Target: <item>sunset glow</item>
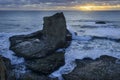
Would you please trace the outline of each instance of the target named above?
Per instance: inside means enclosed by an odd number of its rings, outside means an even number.
[[[71,10],[86,11],[96,11],[111,10],[120,10],[120,0],[0,0],[0,10],[44,10],[48,11],[53,10]]]
[[[115,10],[113,9],[119,10],[120,9],[120,5],[116,5],[112,6],[113,5],[103,6],[92,5],[94,4],[90,5],[85,5],[79,6],[75,6],[76,10],[87,11],[95,11],[108,10]]]

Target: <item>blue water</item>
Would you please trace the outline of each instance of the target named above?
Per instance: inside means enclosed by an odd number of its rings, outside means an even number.
[[[48,16],[52,15],[57,12],[62,12],[60,11],[0,11],[0,32],[25,32],[33,30],[37,30],[42,29],[43,23],[43,18],[44,16]],[[93,22],[97,20],[108,21],[112,22],[115,25],[120,25],[120,11],[99,11],[95,12],[89,11],[90,12],[85,11],[87,12],[75,11],[64,11],[64,12],[67,22],[68,25],[77,25],[88,24],[85,22]],[[75,22],[77,23],[74,23]]]

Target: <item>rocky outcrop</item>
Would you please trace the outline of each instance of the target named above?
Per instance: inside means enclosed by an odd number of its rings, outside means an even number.
[[[43,30],[30,34],[26,35],[20,35],[11,37],[10,40],[11,44],[10,49],[14,51],[17,54],[15,55],[21,56],[28,59],[35,58],[39,58],[47,56],[45,55],[50,55],[52,53],[56,50],[60,48],[65,47],[67,43],[66,39],[68,39],[67,36],[68,31],[67,31],[65,18],[63,14],[64,13],[58,13],[54,15],[49,17],[44,17],[44,23]]]
[[[56,53],[55,53],[51,55],[44,58],[39,59],[35,59],[27,61],[27,67],[32,70],[39,73],[46,75],[48,75],[59,68],[59,67],[64,65],[65,61],[64,63],[64,53],[62,52],[58,52]]]
[[[74,71],[69,74],[63,75],[65,79],[66,80],[120,80],[120,75],[119,77],[120,73],[120,64],[116,63],[116,61],[117,59],[113,57],[107,56],[101,56],[101,57],[95,60],[89,59],[85,58],[87,59],[81,60],[76,60],[77,66]]]
[[[58,13],[50,17],[44,17],[44,22],[43,33],[47,39],[47,43],[48,42],[52,45],[56,44],[54,45],[57,47],[62,47],[65,42],[67,33],[66,21],[64,16],[63,13]]]
[[[9,79],[10,75],[9,74],[11,71],[11,67],[10,60],[8,60],[8,59],[1,56],[0,57],[0,80],[5,80]]]
[[[15,47],[15,45],[28,40],[35,39],[41,39],[43,34],[42,31],[42,30],[29,34],[25,35],[17,35],[10,37],[10,48],[11,50],[14,45]]]
[[[65,62],[64,57],[64,51],[60,52],[55,51],[58,50],[60,48],[67,48],[65,47],[69,46],[71,39],[72,41],[72,36],[68,30],[67,31],[65,18],[63,14],[64,13],[58,13],[54,15],[49,17],[44,17],[44,23],[43,30],[39,31],[26,35],[18,35],[10,37],[10,49],[15,52],[17,56],[20,56],[25,58],[26,67],[30,69],[32,72],[39,73],[38,75],[31,73],[24,74],[18,79],[23,80],[55,80],[57,79],[51,79],[47,77],[45,76],[47,76],[64,65]]]

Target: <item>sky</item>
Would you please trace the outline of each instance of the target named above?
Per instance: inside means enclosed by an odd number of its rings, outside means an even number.
[[[81,10],[85,11],[100,10],[120,10],[120,0],[0,0],[0,10]]]

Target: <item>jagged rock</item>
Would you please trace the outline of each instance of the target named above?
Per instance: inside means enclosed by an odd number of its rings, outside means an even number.
[[[66,80],[120,80],[120,75],[119,77],[120,73],[120,64],[116,63],[116,61],[117,59],[113,57],[107,56],[101,56],[101,57],[95,60],[88,59],[86,60],[87,59],[82,60],[78,60],[76,61],[77,65],[77,67],[73,70],[74,71],[68,74],[63,75],[63,76],[65,79]]]
[[[63,14],[64,13],[58,13],[50,17],[44,17],[44,21],[43,34],[47,37],[47,41],[50,43],[51,43],[52,46],[54,44],[52,43],[57,44],[55,45],[59,47],[63,46],[61,45],[65,43],[67,31],[65,18]],[[61,43],[62,43],[62,44],[58,44]]]
[[[27,35],[16,35],[9,38],[11,44],[9,45],[11,45],[10,48],[11,48],[17,44],[28,40],[35,39],[41,39],[43,34],[41,30]]]
[[[7,80],[9,78],[9,74],[11,70],[11,67],[10,60],[9,60],[6,58],[0,56],[0,80]]]
[[[45,56],[50,54],[54,52],[54,51],[58,49],[66,46],[67,42],[66,40],[68,39],[67,36],[67,31],[65,18],[63,14],[64,13],[58,13],[54,15],[49,17],[44,17],[44,24],[43,29],[44,30],[40,31],[27,35],[20,35],[11,37],[10,40],[11,44],[10,49],[14,51],[18,56],[22,56],[22,57],[31,59],[32,58],[38,58],[45,57]]]
[[[60,66],[63,66],[65,62],[64,61],[64,53],[62,52],[59,52],[55,53],[51,55],[44,58],[38,59],[28,60],[27,63],[27,67],[33,71],[43,74],[47,75],[52,73],[54,71],[60,68]]]

